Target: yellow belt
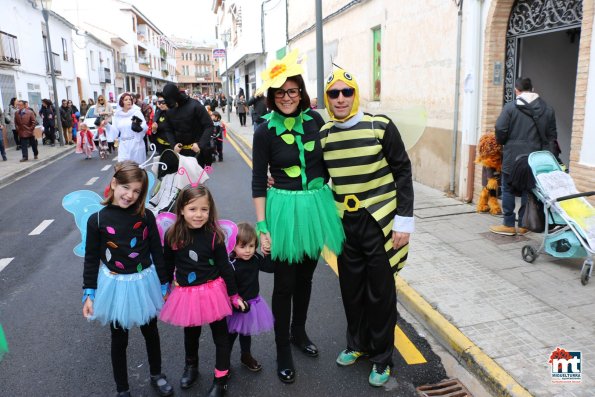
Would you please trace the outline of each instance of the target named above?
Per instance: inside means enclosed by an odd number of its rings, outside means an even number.
[[[156,141],[162,145],[166,146],[170,146],[170,143],[163,139],[158,137]]]
[[[190,145],[182,145],[182,149],[192,149],[193,144],[188,144]]]

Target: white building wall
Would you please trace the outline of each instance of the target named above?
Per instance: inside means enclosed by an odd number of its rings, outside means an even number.
[[[2,30],[17,37],[21,63],[20,67],[0,67],[0,74],[14,77],[16,92],[16,97],[28,100],[32,108],[38,108],[41,98],[53,98],[52,84],[51,77],[47,74],[42,29],[44,22],[41,10],[33,8],[29,2],[22,0],[3,0],[2,5],[3,16],[10,15],[10,18],[2,18]],[[49,22],[52,52],[59,54],[56,69],[61,70],[61,74],[56,76],[57,92],[59,100],[66,98],[71,99],[78,99],[78,90],[76,84],[76,76],[72,50],[71,28],[60,19],[50,15]],[[63,37],[66,41],[67,59],[65,61],[62,42]],[[9,104],[2,103],[3,108]]]

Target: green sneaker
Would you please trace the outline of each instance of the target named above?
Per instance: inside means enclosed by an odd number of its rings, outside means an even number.
[[[371,372],[369,378],[369,384],[375,387],[379,387],[387,383],[390,377],[390,366],[386,365],[387,366],[383,366],[376,364],[374,364]]]
[[[348,349],[344,349],[339,355],[336,360],[336,364],[343,366],[347,366],[351,365],[355,363],[357,359],[365,355],[365,353]]]

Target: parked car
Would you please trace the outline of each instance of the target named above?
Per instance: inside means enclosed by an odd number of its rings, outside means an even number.
[[[81,116],[81,121],[85,121],[84,122],[92,133],[93,133],[93,140],[97,143],[98,139],[97,138],[97,126],[95,125],[95,121],[97,117],[96,113],[95,115],[95,110],[96,106],[95,104],[88,109],[87,113],[84,117],[83,119]],[[117,105],[114,103],[110,103],[114,112],[115,113]]]

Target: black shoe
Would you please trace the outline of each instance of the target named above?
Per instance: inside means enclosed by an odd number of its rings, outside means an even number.
[[[289,345],[281,348],[277,348],[277,375],[280,380],[284,383],[293,383],[295,380],[296,371],[293,363],[291,347]]]
[[[310,357],[318,357],[319,353],[317,346],[309,339],[304,329],[292,329],[292,332],[290,338],[291,343],[297,347],[306,355]]]
[[[19,145],[17,145],[16,148],[17,152],[19,150],[21,150],[21,146]]]
[[[280,380],[284,383],[290,384],[295,382],[295,370],[291,368],[286,368],[284,369],[278,369],[277,374]]]
[[[117,397],[131,397],[130,391],[125,391],[123,392],[118,392]]]
[[[194,384],[198,377],[198,367],[195,365],[187,365],[184,367],[184,371],[182,376],[180,380],[180,387],[183,389],[188,389]]]
[[[214,378],[212,385],[208,392],[207,397],[222,397],[226,394],[227,390],[227,383],[229,376],[228,375],[218,378]]]
[[[150,375],[151,383],[152,387],[153,386],[160,396],[165,397],[173,395],[174,391],[173,387],[168,383],[165,374],[161,374],[157,375]]]
[[[5,156],[3,156],[3,161],[7,161],[7,157]]]

